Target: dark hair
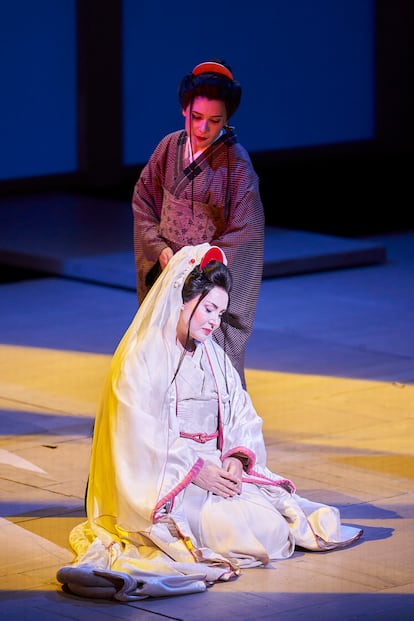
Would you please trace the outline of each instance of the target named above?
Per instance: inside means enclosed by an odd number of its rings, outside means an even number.
[[[232,286],[232,277],[228,267],[219,261],[213,260],[208,263],[202,270],[198,265],[192,270],[185,280],[182,290],[182,298],[183,302],[188,302],[200,295],[200,301],[215,287],[219,287],[225,290],[229,296]]]
[[[209,72],[196,75],[192,73],[186,74],[182,79],[179,85],[178,92],[178,98],[181,107],[184,111],[193,100],[199,96],[212,100],[219,100],[224,102],[226,108],[227,120],[234,114],[239,106],[242,92],[241,85],[235,80],[214,72]],[[211,61],[222,65],[231,71],[231,67],[224,61],[219,59],[213,58]]]

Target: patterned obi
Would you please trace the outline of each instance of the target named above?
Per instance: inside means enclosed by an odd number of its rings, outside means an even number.
[[[211,205],[182,198],[178,199],[163,187],[163,203],[160,221],[160,232],[162,236],[170,245],[174,252],[186,245],[196,245],[207,242],[209,243],[218,237],[226,229],[226,223],[223,207]]]

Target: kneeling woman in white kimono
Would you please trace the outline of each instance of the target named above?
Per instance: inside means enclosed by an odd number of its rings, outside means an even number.
[[[342,547],[358,539],[362,531],[341,525],[338,509],[304,499],[297,494],[293,483],[271,472],[267,467],[261,420],[229,359],[210,336],[225,318],[231,287],[231,276],[222,250],[203,244],[195,247],[185,247],[175,254],[148,294],[114,355],[95,424],[87,499],[87,520],[71,531],[70,542],[77,555],[73,565],[61,568],[56,576],[69,592],[94,598],[103,597],[126,601],[150,596],[171,595],[203,591],[209,584],[237,576],[242,568],[265,566],[274,560],[287,558],[293,554],[296,545],[314,551]]]

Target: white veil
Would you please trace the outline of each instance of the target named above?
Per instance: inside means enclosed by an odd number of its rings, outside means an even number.
[[[122,339],[113,357],[96,420],[88,490],[87,509],[89,520],[116,534],[120,529],[130,532],[142,531],[151,527],[159,498],[167,493],[172,481],[165,481],[165,463],[171,447],[170,431],[176,423],[170,411],[171,383],[179,361],[179,351],[176,345],[176,328],[182,303],[181,293],[184,280],[212,246],[207,243],[195,246],[186,246],[174,255],[151,289]]]

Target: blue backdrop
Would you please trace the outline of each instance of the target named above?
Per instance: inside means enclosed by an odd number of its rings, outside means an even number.
[[[250,152],[374,139],[375,116],[374,49],[374,0],[258,0],[248,7],[235,0],[223,0],[217,5],[197,5],[159,0],[143,3],[137,0],[124,0],[122,21],[123,61],[123,163],[127,165],[144,164],[161,136],[182,126],[183,122],[176,95],[179,79],[197,63],[212,56],[224,57],[231,65],[235,76],[243,86],[242,104],[233,121],[241,141]],[[76,0],[15,0],[1,8],[0,70],[3,79],[0,103],[0,180],[77,171]]]

